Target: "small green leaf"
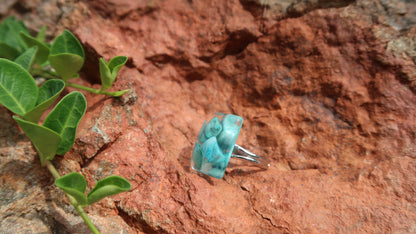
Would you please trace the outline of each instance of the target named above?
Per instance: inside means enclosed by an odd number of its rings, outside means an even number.
[[[68,194],[75,198],[78,203],[82,206],[86,206],[87,204],[87,198],[85,194],[86,186],[87,188],[87,183],[84,177],[84,176],[79,173],[75,172],[71,172],[71,173],[65,175],[55,180],[55,185],[60,188]]]
[[[43,85],[39,87],[39,95],[36,104],[35,108],[26,113],[23,117],[26,120],[33,122],[38,122],[41,116],[56,100],[64,89],[65,85],[64,81],[57,79],[53,79],[46,81]]]
[[[122,177],[114,175],[112,175],[97,182],[97,183],[94,188],[88,195],[88,203],[89,205],[94,203],[108,196],[115,195],[122,192],[127,191],[131,189],[131,184],[127,180]]]
[[[109,95],[115,97],[119,97],[130,91],[130,89],[126,89],[126,90],[117,91],[113,92],[107,92],[106,95]]]
[[[46,29],[47,29],[46,25],[43,25],[41,29],[38,33],[36,37],[37,40],[43,43],[46,41]]]
[[[111,76],[111,72],[106,61],[102,58],[100,58],[99,63],[99,67],[101,82],[101,90],[105,90],[111,87],[113,82]]]
[[[125,56],[116,56],[111,59],[108,64],[107,64],[103,58],[100,58],[100,64],[99,62],[100,68],[100,74],[102,86],[101,90],[106,90],[111,87],[116,78],[119,71],[124,65],[127,61],[129,59]]]
[[[49,114],[46,118],[43,125],[44,126],[58,133],[62,138],[62,139],[58,147],[57,154],[61,155],[65,153],[71,149],[75,141],[76,131],[80,121],[84,114],[86,110],[86,100],[84,96],[81,92],[75,91],[65,96],[55,107]]]
[[[108,65],[110,69],[111,70],[113,75],[116,76],[119,71],[120,70],[122,66],[124,66],[128,59],[126,56],[115,56],[109,61]]]
[[[37,50],[37,46],[35,46],[30,48],[17,57],[14,62],[22,66],[25,70],[30,71],[31,67],[32,67],[35,60],[35,55],[38,49]]]
[[[11,61],[4,59],[0,59],[0,103],[2,104],[11,111],[17,114],[22,116],[28,111],[32,109],[35,105],[36,101],[38,97],[38,89],[36,83],[31,75],[21,66]]]
[[[82,68],[84,61],[85,56],[84,51],[80,43],[76,37],[68,30],[64,30],[54,41],[50,50],[49,60],[51,65],[56,71],[65,81],[71,78]]]
[[[28,47],[37,46],[38,48],[38,50],[36,54],[36,61],[38,64],[42,64],[47,61],[49,54],[50,50],[48,46],[44,43],[33,37],[28,34],[26,34],[22,32],[20,32],[20,35]]]
[[[61,137],[53,131],[47,128],[37,124],[22,119],[16,116],[12,116],[19,125],[27,137],[31,140],[37,151],[40,157],[42,167],[46,165],[45,164],[46,160],[52,160],[56,154],[59,142],[61,141]]]
[[[29,33],[26,27],[22,21],[16,21],[14,17],[7,17],[0,25],[0,42],[1,42],[12,48],[18,52],[16,56],[26,50],[27,48],[26,44],[23,41],[19,34],[20,32]],[[7,59],[14,59],[15,57],[10,58],[10,57]]]

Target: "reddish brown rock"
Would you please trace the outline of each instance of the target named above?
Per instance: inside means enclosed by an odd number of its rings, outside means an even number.
[[[84,68],[82,84],[98,83],[98,57],[109,58],[116,55],[127,55],[130,60],[118,77],[114,90],[129,88],[133,91],[118,99],[114,99],[85,93],[88,101],[87,113],[79,127],[76,144],[57,164],[61,172],[81,171],[87,178],[91,188],[97,180],[111,174],[122,175],[132,183],[133,190],[104,200],[88,208],[89,213],[103,232],[113,232],[112,221],[128,232],[267,233],[344,233],[415,232],[416,154],[415,142],[416,138],[415,40],[416,4],[404,1],[335,1],[335,6],[323,1],[285,1],[287,5],[274,1],[220,1],[96,1],[73,4],[58,27],[68,27],[79,37],[89,57]],[[222,180],[202,176],[189,169],[193,145],[202,122],[213,112],[234,113],[244,117],[244,124],[237,143],[271,160],[271,167],[265,171],[243,165],[234,159]],[[51,185],[31,150],[32,162],[44,179],[35,182],[49,186],[54,206],[40,205],[55,222],[47,222],[49,227],[62,226],[75,232],[85,227],[70,221],[76,218],[56,219],[59,213],[69,213],[66,201]],[[2,141],[2,154],[12,159],[11,145],[24,139],[13,135],[17,128],[8,128],[8,141]],[[16,207],[24,200],[15,198],[9,201]],[[16,175],[24,184],[29,179]],[[3,168],[1,176],[10,178]],[[18,217],[18,211],[6,219]],[[19,190],[17,185],[10,190]]]

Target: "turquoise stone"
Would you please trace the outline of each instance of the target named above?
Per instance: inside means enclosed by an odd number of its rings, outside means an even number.
[[[219,145],[221,149],[224,154],[231,154],[233,150],[235,144],[240,130],[242,126],[243,119],[239,116],[233,115],[226,115],[222,120],[223,129],[217,138]]]
[[[206,141],[205,130],[207,121],[206,120],[201,128],[197,138],[198,141],[202,143]]]
[[[198,135],[198,141],[195,145],[191,161],[191,165],[193,169],[210,176],[220,179],[223,177],[241,128],[243,121],[242,117],[236,115],[226,114],[219,114],[212,118],[209,122],[205,121]]]
[[[213,117],[207,124],[206,121],[205,121],[198,135],[198,141],[202,143],[203,143],[209,138],[217,136],[222,130],[222,125],[218,117]]]

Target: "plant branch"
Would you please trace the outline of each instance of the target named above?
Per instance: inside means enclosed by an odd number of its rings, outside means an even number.
[[[60,177],[59,173],[53,165],[49,160],[46,160],[46,164],[45,162],[47,168],[50,172],[54,178],[55,180],[60,178],[61,176]]]
[[[100,90],[96,89],[95,89],[81,85],[73,83],[67,82],[65,82],[67,86],[73,87],[78,89],[90,92],[97,94],[100,94]]]
[[[100,232],[98,230],[91,221],[83,209],[76,201],[76,200],[67,194],[70,199],[71,203],[75,208],[84,221],[90,229],[94,234],[99,234]],[[72,200],[74,201],[71,201]]]
[[[73,83],[67,82],[65,82],[67,86],[68,86],[82,90],[90,92],[96,94],[102,94],[111,96],[116,97],[118,97],[131,90],[128,90],[130,89],[120,91],[110,92],[105,91],[100,89],[95,89],[81,85]]]
[[[58,74],[54,72],[49,70],[45,70],[40,68],[37,68],[32,70],[33,75],[41,76],[47,79],[61,79],[59,75]]]
[[[82,90],[90,92],[96,94],[101,94],[110,96],[117,97],[121,96],[127,92],[130,91],[129,89],[120,91],[110,92],[100,89],[95,89],[85,86],[65,81],[65,85]],[[39,69],[33,69],[33,74],[36,75],[41,76],[47,79],[62,79],[55,72],[47,70]]]
[[[75,198],[74,198],[68,194],[64,191],[64,192],[68,197],[71,204],[76,210],[87,225],[94,234],[98,234],[100,233],[98,230],[91,221],[83,209],[81,205],[79,205]],[[54,178],[55,180],[61,177],[59,174],[59,173],[53,165],[49,160],[46,160],[46,164],[45,162],[47,168],[50,172]]]

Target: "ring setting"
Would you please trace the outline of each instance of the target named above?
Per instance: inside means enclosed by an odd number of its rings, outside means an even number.
[[[223,177],[231,157],[241,159],[247,160],[254,163],[258,166],[266,170],[270,165],[268,161],[236,144],[237,139],[243,123],[243,118],[236,115],[219,113],[207,122],[205,121],[198,135],[194,148],[191,160],[191,167],[195,170],[212,177],[219,179]]]

